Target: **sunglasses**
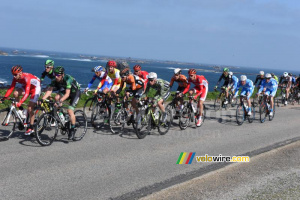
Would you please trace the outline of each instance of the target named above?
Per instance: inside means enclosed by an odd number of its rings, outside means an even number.
[[[138,73],[140,71],[135,71],[133,72]]]
[[[151,82],[155,80],[154,79],[148,79],[150,83]]]
[[[62,75],[62,74],[53,74],[57,77],[63,76]]]
[[[126,76],[121,76],[121,78],[126,78]]]

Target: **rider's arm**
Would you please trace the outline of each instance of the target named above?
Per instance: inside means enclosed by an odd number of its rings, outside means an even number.
[[[187,86],[182,93],[185,94],[189,91],[191,83],[189,81],[187,85]]]
[[[174,75],[171,79],[170,84],[170,88],[172,88],[175,78],[174,79]]]
[[[113,85],[118,85],[118,83],[120,79],[120,75],[119,71],[116,71],[115,74],[115,79]]]
[[[31,79],[27,80],[26,79],[25,93],[25,94],[22,98],[19,103],[22,104],[28,97],[30,92],[31,80]]]
[[[124,82],[125,81],[121,80],[120,88],[116,91],[116,94],[118,94],[123,90],[124,84]]]
[[[41,76],[40,78],[41,82],[43,81],[47,73],[48,72],[44,71]]]
[[[240,81],[239,81],[236,88],[234,96],[236,97],[239,91],[240,85]]]
[[[65,95],[60,99],[61,102],[65,101],[70,95],[70,93],[71,89],[66,89]]]
[[[46,99],[51,95],[53,88],[51,85],[49,85],[45,94],[42,99],[45,100]]]
[[[220,81],[224,78],[224,75],[222,74],[219,79],[216,85],[219,85]]]
[[[15,87],[16,83],[16,79],[14,77],[12,83],[10,87],[7,91],[4,97],[6,98],[7,97],[12,93]]]
[[[96,75],[94,75],[90,82],[89,81],[88,88],[90,88],[91,87],[96,78]]]
[[[104,83],[106,79],[103,78],[100,82],[95,91],[94,90],[95,93],[101,88]]]
[[[254,84],[255,85],[256,85],[259,79],[259,76],[256,76],[256,78]]]

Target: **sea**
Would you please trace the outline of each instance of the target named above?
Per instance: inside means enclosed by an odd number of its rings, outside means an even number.
[[[110,59],[123,60],[127,61],[131,68],[136,64],[140,64],[143,70],[150,72],[156,72],[159,78],[169,81],[172,79],[174,68],[181,68],[184,75],[188,76],[187,72],[189,68],[194,68],[198,70],[197,74],[204,75],[209,83],[209,91],[212,91],[222,73],[222,69],[226,66],[205,64],[165,61],[140,59],[124,58],[96,55],[89,55],[70,53],[64,53],[48,51],[42,51],[21,49],[1,48],[0,46],[0,51],[8,53],[5,55],[0,55],[0,81],[5,82],[5,84],[10,85],[13,77],[11,73],[11,67],[15,65],[20,65],[23,67],[23,71],[30,73],[38,77],[40,77],[44,69],[44,64],[47,59],[54,60],[55,64],[54,66],[63,66],[66,73],[72,76],[81,84],[81,88],[86,88],[93,75],[92,69],[96,66],[99,65],[105,66],[107,61]],[[259,69],[249,67],[227,66],[238,78],[243,74],[247,75],[247,77],[254,81],[256,76],[260,70],[264,70],[265,72],[274,73],[279,77],[285,71],[281,70]],[[51,81],[46,77],[43,84],[44,88]],[[294,74],[298,75],[300,71],[288,71]],[[176,82],[172,89],[173,91],[177,89],[177,85]],[[97,87],[98,83],[94,83],[94,87]]]

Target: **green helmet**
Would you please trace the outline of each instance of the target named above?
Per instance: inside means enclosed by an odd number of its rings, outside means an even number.
[[[45,65],[49,65],[54,66],[54,61],[52,60],[46,60],[45,63]]]
[[[54,71],[55,74],[64,74],[64,70],[65,71],[63,67],[61,66],[59,66],[55,68]]]
[[[224,68],[223,71],[224,72],[229,72],[229,69],[228,68]]]

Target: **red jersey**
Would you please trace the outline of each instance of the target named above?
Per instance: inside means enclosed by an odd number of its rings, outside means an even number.
[[[184,91],[183,90],[183,94],[187,93],[189,91],[191,83],[193,83],[195,86],[199,91],[200,94],[204,89],[208,90],[208,82],[204,76],[200,75],[196,75],[196,78],[193,82],[189,77],[188,82],[188,84]]]
[[[12,83],[10,87],[7,91],[4,97],[8,97],[13,91],[15,87],[16,83],[21,83],[25,90],[25,94],[23,97],[20,101],[21,104],[26,100],[29,95],[29,94],[31,90],[35,90],[36,87],[40,87],[40,79],[33,75],[29,73],[23,73],[20,79],[16,80],[18,79],[13,78],[13,79]]]

